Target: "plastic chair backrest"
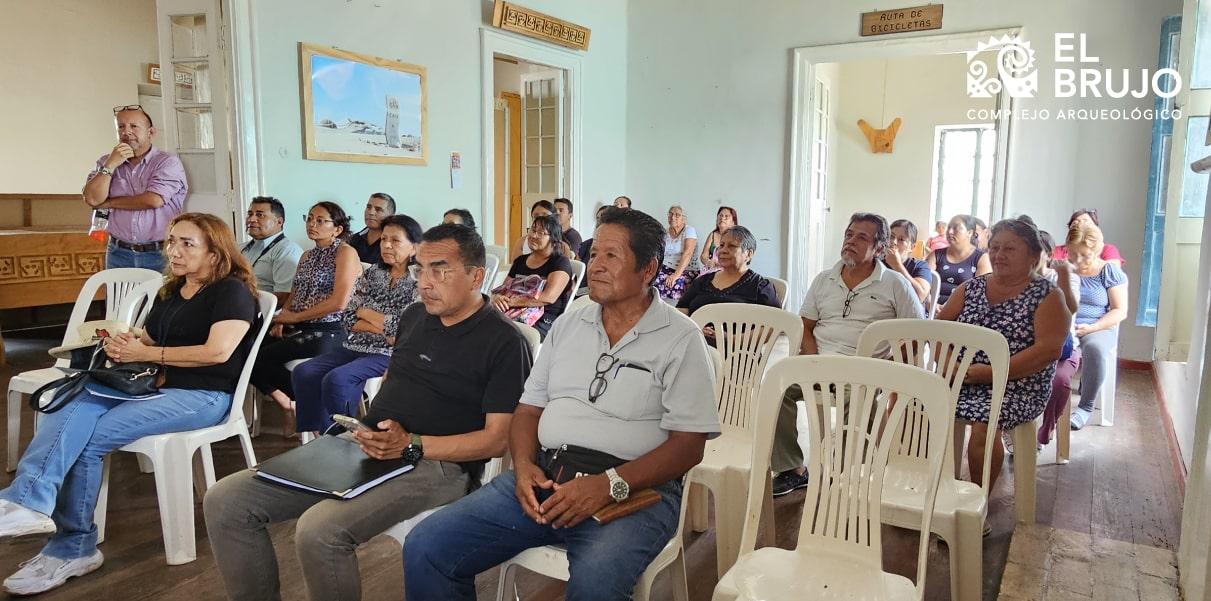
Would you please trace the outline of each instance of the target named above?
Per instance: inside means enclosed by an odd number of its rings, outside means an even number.
[[[933,507],[943,466],[942,461],[953,416],[948,407],[945,382],[939,376],[913,367],[865,357],[821,356],[792,356],[771,367],[761,387],[747,506],[740,547],[741,554],[754,550],[770,465],[773,436],[783,394],[789,386],[798,384],[804,392],[811,444],[807,467],[809,480],[796,549],[829,550],[875,569],[881,569],[881,501],[883,479],[893,441],[885,434],[898,430],[910,405],[921,405],[931,433],[926,442],[930,459],[920,534],[916,586],[920,597],[924,589]],[[898,400],[890,409],[887,400],[894,394]]]
[[[99,290],[105,288],[105,308],[104,319],[122,320],[121,311],[127,298],[139,285],[149,281],[155,281],[158,286],[162,281],[160,272],[141,268],[113,268],[103,270],[93,274],[84,282],[72,309],[64,336],[63,345],[76,341],[76,328],[86,320],[87,314]],[[56,366],[66,367],[70,362],[66,359],[57,359]]]
[[[496,256],[498,260],[498,271],[501,266],[506,266],[511,264],[509,257],[509,251],[507,247],[500,245],[485,245],[485,250],[486,254]]]
[[[572,268],[572,280],[570,284],[572,291],[578,290],[586,272],[586,265],[578,260],[571,260]]]
[[[931,283],[929,297],[929,305],[927,308],[927,318],[934,319],[939,308],[938,303],[940,297],[941,279],[940,275],[936,270],[931,270]]]
[[[485,259],[484,278],[481,287],[481,291],[485,294],[490,294],[493,287],[492,284],[499,269],[501,259],[496,254],[486,254]]]
[[[781,308],[785,309],[788,301],[787,295],[788,287],[788,281],[774,277],[767,277],[776,292]]]
[[[879,346],[890,345],[892,361],[915,366],[937,374],[949,385],[948,396],[950,415],[954,414],[965,376],[975,356],[981,352],[989,358],[993,376],[989,431],[995,432],[1008,378],[1009,350],[1007,341],[999,332],[974,325],[949,321],[910,319],[894,319],[874,322],[865,329],[859,339],[857,356],[871,357]],[[918,407],[911,407],[903,432],[899,432],[901,443],[895,454],[900,458],[924,459],[923,437],[929,434],[922,429],[925,422]],[[989,485],[992,444],[1000,444],[998,436],[987,436],[982,488],[987,497]],[[955,472],[957,444],[944,458],[948,475]]]
[[[716,376],[716,398],[722,427],[725,431],[750,432],[754,415],[752,404],[779,336],[786,335],[792,354],[798,351],[803,333],[801,317],[786,311],[765,306],[739,303],[720,303],[705,306],[697,310],[691,317],[700,328],[713,325],[715,333],[716,347],[722,358],[722,369]]]

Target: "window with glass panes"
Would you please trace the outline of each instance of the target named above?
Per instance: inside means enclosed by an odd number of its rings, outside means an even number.
[[[933,188],[934,192],[933,221],[947,221],[957,214],[971,214],[986,221],[990,220],[996,148],[996,132],[991,123],[978,125],[950,126],[939,126],[936,132]]]

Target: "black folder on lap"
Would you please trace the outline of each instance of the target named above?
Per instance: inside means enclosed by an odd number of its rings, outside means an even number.
[[[253,468],[256,477],[280,485],[340,499],[351,499],[380,484],[413,469],[414,465],[402,459],[377,460],[367,456],[356,442],[346,434],[338,436],[323,435],[306,444],[263,462]]]

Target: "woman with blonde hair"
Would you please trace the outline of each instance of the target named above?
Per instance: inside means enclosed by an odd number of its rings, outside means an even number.
[[[210,214],[184,213],[169,223],[164,253],[167,266],[164,286],[155,298],[141,335],[122,333],[108,339],[104,350],[113,363],[149,362],[161,365],[158,397],[140,401],[123,392],[91,382],[58,411],[44,415],[9,487],[0,491],[0,537],[52,534],[41,552],[3,582],[10,594],[31,595],[57,588],[69,578],[95,571],[103,563],[93,519],[102,479],[105,455],[145,436],[192,430],[216,425],[228,415],[236,382],[250,349],[257,312],[255,277],[236,245],[230,226]]]
[[[1080,297],[1075,319],[1075,329],[1081,351],[1082,370],[1079,406],[1073,410],[1070,422],[1071,430],[1078,430],[1084,427],[1093,411],[1096,397],[1109,374],[1117,368],[1113,361],[1118,339],[1118,325],[1128,314],[1128,279],[1116,260],[1103,259],[1104,243],[1101,230],[1091,223],[1075,222],[1066,239],[1068,261],[1074,266],[1076,275],[1080,277]]]

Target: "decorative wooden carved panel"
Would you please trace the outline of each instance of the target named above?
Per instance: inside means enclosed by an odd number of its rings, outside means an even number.
[[[76,273],[83,275],[90,275],[99,271],[103,268],[104,260],[104,253],[75,253],[75,265]]]
[[[23,280],[28,281],[47,279],[46,261],[46,257],[38,256],[23,256],[18,258],[20,276]]]
[[[0,308],[30,307],[74,302],[84,281],[90,276],[104,268],[105,244],[89,239],[83,231],[26,230],[0,230]]]

